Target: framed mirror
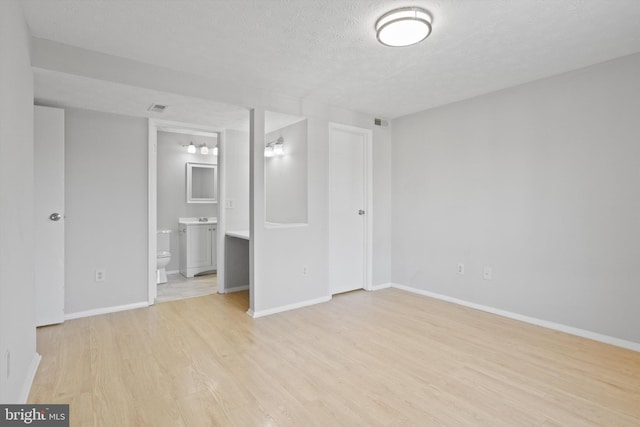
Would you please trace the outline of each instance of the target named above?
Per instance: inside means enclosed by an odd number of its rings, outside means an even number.
[[[188,162],[186,164],[186,195],[187,203],[217,203],[217,166],[213,164]]]

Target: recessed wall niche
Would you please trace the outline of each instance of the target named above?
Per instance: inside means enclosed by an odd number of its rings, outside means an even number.
[[[267,111],[265,115],[265,130],[265,225],[269,227],[305,225],[308,221],[308,127],[306,118]]]

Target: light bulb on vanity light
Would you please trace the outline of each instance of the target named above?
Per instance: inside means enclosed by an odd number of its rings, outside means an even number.
[[[213,157],[214,156],[218,156],[218,148],[216,145],[212,150]]]
[[[200,153],[204,155],[210,154],[209,153],[209,148],[204,144],[200,146]]]
[[[265,157],[273,157],[274,155],[274,149],[272,145],[269,145],[265,147],[265,151],[264,153]]]
[[[196,152],[196,146],[195,146],[192,141],[187,147],[187,152],[191,154],[195,154]]]

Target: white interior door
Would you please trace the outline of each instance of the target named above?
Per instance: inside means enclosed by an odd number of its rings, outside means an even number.
[[[330,281],[332,294],[367,288],[368,268],[368,227],[367,156],[370,131],[363,129],[331,124],[330,129]]]
[[[36,238],[35,251],[35,314],[37,327],[64,322],[64,109],[35,106],[34,115],[34,163],[35,185],[35,222],[34,229]]]

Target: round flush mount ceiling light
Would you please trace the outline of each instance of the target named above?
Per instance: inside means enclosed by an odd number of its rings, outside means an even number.
[[[377,39],[382,44],[393,47],[400,47],[413,45],[427,38],[431,32],[431,26],[432,18],[426,10],[416,7],[406,7],[393,10],[385,14],[378,19],[375,25]]]

